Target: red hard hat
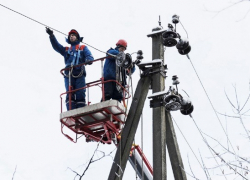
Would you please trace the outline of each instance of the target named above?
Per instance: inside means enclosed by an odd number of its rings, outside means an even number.
[[[121,39],[116,43],[116,46],[120,46],[119,45],[124,47],[127,48],[127,42],[125,40]]]
[[[70,35],[71,34],[75,34],[78,40],[80,40],[80,36],[78,32],[74,29],[72,29],[68,34],[68,40]]]

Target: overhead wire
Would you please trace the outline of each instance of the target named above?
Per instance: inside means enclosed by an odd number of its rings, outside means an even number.
[[[23,14],[8,7],[1,4],[0,5],[1,6],[9,10],[22,16],[39,24],[43,26],[48,27],[53,30],[63,35],[68,36],[68,35],[54,28],[52,28],[52,27],[45,24],[30,17]],[[99,49],[98,49],[91,45],[85,42],[81,42],[84,44],[98,51],[106,54],[107,53],[103,51]]]
[[[194,151],[189,143],[183,133],[175,120],[171,114],[171,116],[175,124],[182,135],[184,139],[188,145],[196,159],[200,165],[203,170],[203,166],[199,160],[194,152]],[[210,173],[205,170],[206,169],[204,169],[206,176],[207,174],[207,172],[210,177],[210,175],[209,174]],[[196,127],[199,129],[197,125]]]
[[[200,134],[203,139],[203,140],[207,146],[210,152],[218,166],[222,172],[223,172],[223,171],[219,165],[219,164],[214,155],[212,152],[212,151],[209,145],[208,144],[207,140],[206,139],[203,135],[200,129],[196,123],[193,117],[194,116],[190,116],[192,119],[196,127]],[[222,173],[225,178],[227,179],[224,173]]]
[[[35,22],[46,27],[49,27],[55,31],[64,35],[66,36],[68,35],[58,30],[56,30],[56,29],[49,26],[36,20],[25,15],[12,9],[1,4],[0,5],[1,6],[5,8],[18,14]]]
[[[8,7],[3,5],[4,4],[0,4],[0,6],[1,6],[9,10],[22,16],[41,25],[45,27],[47,27],[65,36],[69,36],[67,34],[60,31],[50,26],[43,23],[28,16],[23,14]],[[84,44],[98,51],[106,54],[107,53],[103,51],[85,42],[81,42]],[[131,75],[130,73],[131,84],[132,94],[132,99],[133,97],[133,93],[132,80]],[[136,161],[135,163],[135,168],[136,166]],[[137,178],[137,173],[136,175],[136,180]],[[134,142],[135,144],[135,139]],[[120,177],[119,178],[120,180]]]
[[[233,169],[231,165],[230,164],[230,163],[225,162],[225,160],[221,158],[221,156],[216,152],[215,151],[213,148],[210,147],[208,143],[204,136],[203,136],[201,131],[197,124],[196,123],[193,117],[191,116],[190,116],[192,119],[197,128],[200,133],[200,134],[205,142],[205,143],[209,149],[212,155],[213,155],[212,150],[214,153],[215,154],[216,154],[219,159],[227,165],[230,169],[231,170],[232,170],[244,179],[246,179],[243,175],[238,172],[237,173],[237,169]],[[224,173],[224,171],[218,163],[214,156],[213,157],[218,165],[218,166],[220,169],[222,173],[225,178],[226,179],[227,179]]]
[[[180,23],[186,33],[188,39],[188,34],[186,30],[180,20],[179,21]]]
[[[171,116],[175,124],[179,130],[187,144],[191,150],[196,159],[200,165],[202,168],[202,166],[196,155],[193,150],[191,146],[185,137],[183,133],[178,125],[172,115]]]
[[[52,27],[40,22],[41,21],[38,21],[30,17],[23,14],[8,7],[1,4],[0,5],[1,6],[9,10],[22,16],[39,24],[43,26],[48,27],[53,30],[63,35],[68,36],[68,35],[54,28],[52,28]],[[92,46],[89,44],[85,42],[81,42],[84,44],[85,44],[90,47],[98,51],[106,54],[107,53],[103,51],[94,47],[95,46]],[[131,83],[132,85],[132,81],[131,79]],[[133,95],[133,92],[132,93]],[[120,180],[120,177],[119,178]]]
[[[235,151],[229,138],[219,118],[217,113],[211,100],[201,80],[193,64],[191,59],[188,54],[186,55],[188,59],[189,59],[194,71],[195,71],[196,74],[203,89],[210,103],[210,105],[211,105],[214,112],[220,124],[220,125],[222,128],[227,138],[227,139],[231,146],[234,152],[235,152]],[[181,22],[180,20],[181,27],[182,26],[185,31],[187,35],[187,39],[188,38],[188,34],[185,28]]]
[[[216,116],[227,138],[227,140],[230,144],[235,154],[235,151],[229,138],[228,135],[225,130],[219,118],[217,113],[209,96],[208,95],[208,94],[198,74],[188,54],[186,55],[188,59],[189,59],[192,66],[196,74],[203,89],[210,103],[210,105],[211,105]],[[190,114],[190,116],[193,120],[202,137],[205,142],[205,143],[208,147],[212,155],[213,155],[212,150],[214,151],[208,144],[208,143],[204,137],[201,131],[198,127],[192,116]],[[181,25],[185,31],[187,35],[187,39],[188,38],[188,34],[182,23],[180,22]],[[217,160],[214,158],[217,164],[218,164]],[[223,172],[223,176],[227,179],[224,174]]]
[[[218,121],[219,121],[220,125],[224,132],[228,140],[228,141],[230,144],[234,152],[235,152],[235,151],[231,142],[228,136],[228,135],[225,130],[222,124],[220,119],[219,118],[217,113],[211,100],[201,80],[193,64],[191,59],[190,58],[188,54],[187,53],[187,58],[189,59],[194,71],[195,71],[196,74],[203,89],[207,97],[214,112],[216,116]]]

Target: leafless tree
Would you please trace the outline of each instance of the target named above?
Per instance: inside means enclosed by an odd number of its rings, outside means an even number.
[[[17,167],[16,165],[14,172],[13,173],[12,180],[14,180],[14,178],[16,171]]]
[[[240,148],[241,147],[237,146],[237,153],[234,149],[232,150],[227,146],[223,145],[224,143],[228,144],[228,142],[222,142],[214,138],[207,134],[203,133],[203,134],[211,140],[215,142],[217,145],[216,147],[212,147],[211,145],[207,143],[207,145],[213,152],[216,156],[216,158],[220,160],[220,164],[214,167],[206,168],[209,170],[219,168],[223,168],[222,172],[223,176],[236,175],[235,179],[239,178],[244,179],[249,179],[248,175],[250,172],[249,168],[250,164],[250,157],[243,157],[239,152]],[[238,119],[245,133],[243,137],[241,138],[247,138],[249,143],[250,141],[249,130],[246,126],[243,120],[245,117],[245,119],[250,116],[249,114],[250,110],[249,108],[250,90],[244,101],[242,105],[241,104],[239,100],[237,90],[235,85],[233,85],[233,87],[235,95],[235,100],[233,101],[228,95],[225,90],[225,95],[232,109],[233,114],[229,115],[224,113],[217,112],[218,114],[227,118],[231,118],[229,120]],[[229,137],[228,133],[226,137]]]
[[[231,4],[219,10],[210,10],[205,7],[205,4],[204,6],[205,10],[209,12],[215,13],[214,17],[215,17],[221,13],[231,8],[240,4],[241,3],[249,1],[250,0],[238,0],[235,2],[231,2]],[[250,6],[248,10],[246,11],[248,12],[245,12],[244,16],[237,21],[239,21],[243,20],[248,14],[250,11]]]

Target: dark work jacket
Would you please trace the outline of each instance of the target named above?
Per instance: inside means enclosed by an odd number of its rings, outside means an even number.
[[[73,54],[76,53],[76,49],[75,47],[81,43],[78,41],[72,43],[67,39],[66,38],[66,42],[70,44],[71,45],[70,50],[70,55],[66,49],[67,48],[63,46],[59,43],[54,35],[51,35],[50,37],[50,41],[54,50],[60,54],[64,57],[65,67],[70,67],[74,57]],[[85,46],[81,52],[80,50],[80,56],[78,65],[79,64],[84,63],[89,61],[93,61],[94,59],[92,55],[87,46]],[[73,73],[75,75],[79,74],[81,70],[81,67],[76,67],[78,68],[74,68]],[[83,75],[86,76],[86,73],[84,65],[83,68]],[[66,73],[67,75],[67,72]]]

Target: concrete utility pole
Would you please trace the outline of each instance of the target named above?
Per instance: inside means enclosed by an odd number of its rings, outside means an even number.
[[[181,156],[179,149],[175,132],[170,112],[166,112],[166,138],[167,146],[171,163],[172,168],[175,179],[176,180],[187,180],[186,173],[185,173],[183,164]]]
[[[156,180],[166,180],[166,130],[165,111],[165,107],[163,106],[159,106],[161,107],[157,107],[153,108],[153,179]],[[162,59],[164,65],[164,47],[162,43],[162,31],[156,31],[151,34],[147,36],[152,38],[152,59]],[[152,82],[151,84],[153,93],[164,91],[165,87],[165,79],[163,75],[159,73],[152,75]]]
[[[176,180],[187,180],[186,176],[185,171],[183,171],[184,168],[177,141],[171,116],[169,111],[166,111],[164,106],[158,105],[152,105],[153,109],[153,176],[154,180],[167,180],[166,173],[167,175],[166,168],[166,144],[167,144],[169,155],[174,176]],[[162,43],[162,33],[166,30],[159,30],[147,35],[152,38],[152,48],[153,54],[152,52],[153,59],[162,59],[164,65],[164,47]],[[158,93],[156,92],[164,91],[165,87],[165,80],[162,74],[158,73],[153,75],[152,83],[152,87],[153,93]]]
[[[138,125],[142,111],[149,88],[150,82],[154,94],[165,90],[165,71],[166,67],[164,64],[164,47],[162,43],[162,34],[165,30],[158,29],[147,36],[152,38],[152,52],[153,61],[145,63],[141,63],[137,65],[143,72],[137,86],[128,115],[125,125],[122,131],[121,139],[119,143],[112,167],[109,175],[108,180],[121,180],[123,176],[129,156],[133,141]],[[149,106],[153,108],[153,180],[167,180],[166,153],[166,144],[167,144],[173,172],[175,180],[186,180],[186,177],[182,161],[171,117],[170,112],[166,110],[162,102],[153,98]]]

